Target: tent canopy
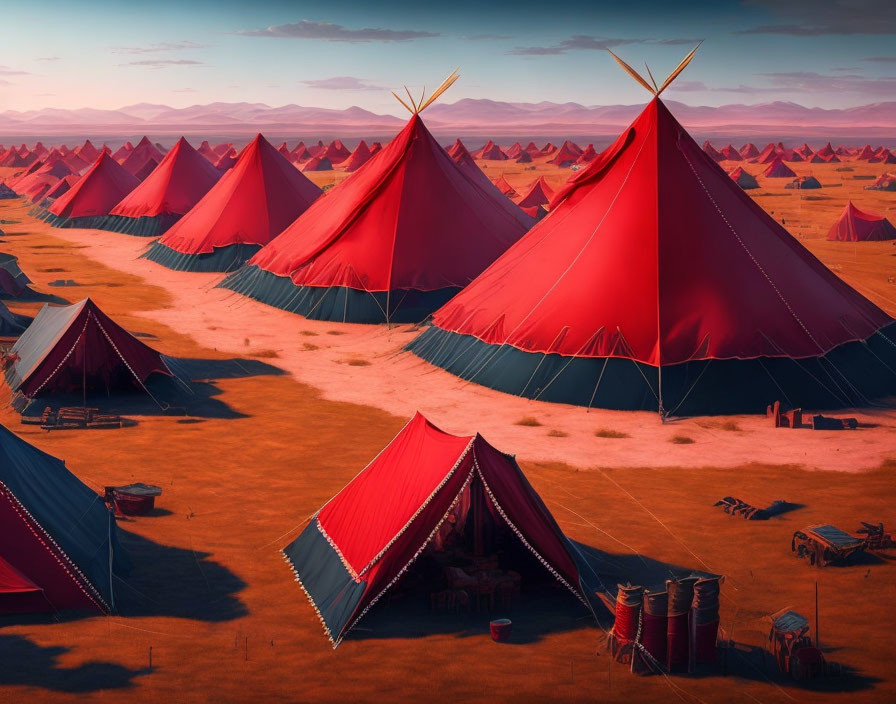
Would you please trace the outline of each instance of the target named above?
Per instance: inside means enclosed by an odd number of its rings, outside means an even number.
[[[851,202],[849,200],[841,215],[831,228],[826,239],[833,241],[876,241],[896,239],[896,229],[887,218],[862,211]]]

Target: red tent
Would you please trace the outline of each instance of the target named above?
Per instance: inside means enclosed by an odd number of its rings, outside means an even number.
[[[61,179],[44,194],[44,199],[47,200],[55,199],[66,193],[68,191],[82,178],[74,173]]]
[[[831,157],[835,155],[835,152],[830,142],[827,143],[827,144],[816,152],[816,155],[823,157]]]
[[[534,142],[530,141],[528,145],[525,147],[524,151],[528,152],[534,157],[541,156],[541,151]]]
[[[33,164],[37,159],[29,155],[28,157],[23,156],[16,150],[11,148],[0,162],[0,166],[5,167],[24,167]]]
[[[108,215],[112,208],[138,185],[139,181],[104,152],[77,183],[50,205],[44,219],[55,227],[95,227],[100,223],[103,216]]]
[[[785,164],[779,156],[771,162],[768,167],[764,170],[763,175],[770,178],[792,178],[796,176],[796,173]]]
[[[213,148],[206,139],[201,144],[197,151],[201,155],[213,164],[217,160],[218,156]]]
[[[85,159],[74,151],[73,151],[64,157],[65,162],[73,172],[78,173],[89,167],[92,162],[85,161]]]
[[[198,203],[220,178],[222,173],[181,137],[150,175],[114,207],[100,228],[139,236],[154,237],[161,235]]]
[[[581,150],[574,149],[572,144],[567,139],[561,146],[551,160],[546,163],[563,167],[571,165],[576,162],[581,154]]]
[[[311,145],[307,148],[309,153],[310,157],[316,156],[322,153],[326,148],[326,147],[320,139],[316,145]]]
[[[532,155],[529,151],[523,150],[518,156],[515,160],[516,163],[532,163]]]
[[[456,162],[458,154],[469,154],[469,153],[462,141],[458,138],[451,146],[446,148],[446,151]]]
[[[223,173],[233,167],[237,160],[238,155],[235,149],[232,146],[228,151],[221,155],[214,165],[217,170]]]
[[[832,150],[830,154],[824,154],[820,151],[812,155],[813,156],[809,159],[810,163],[841,163],[839,158]]]
[[[866,144],[859,153],[856,158],[859,160],[865,160],[869,159],[874,156],[874,151],[870,145]]]
[[[886,217],[873,215],[860,210],[849,200],[841,216],[833,225],[828,234],[827,239],[833,241],[847,241],[851,242],[866,241],[876,241],[896,239],[896,229]]]
[[[720,151],[725,160],[730,161],[742,161],[743,158],[738,151],[733,145],[729,144]]]
[[[821,184],[813,175],[807,175],[796,178],[785,186],[786,189],[806,190],[807,189],[818,189],[823,188]]]
[[[121,163],[122,167],[130,173],[136,175],[142,171],[145,177],[149,173],[162,161],[163,157],[157,148],[152,144],[148,138],[144,136],[133,150],[125,158]]]
[[[418,321],[459,290],[525,232],[527,218],[490,184],[492,194],[463,170],[441,149],[416,112],[401,132],[361,170],[332,190],[250,260],[246,268],[227,279],[222,285],[263,301],[313,318],[359,322]]]
[[[552,143],[548,142],[541,148],[540,153],[541,156],[547,156],[551,155],[559,149],[554,145]]]
[[[805,158],[799,150],[789,150],[781,155],[784,161],[795,162],[802,162],[806,160]]]
[[[760,153],[757,147],[752,143],[746,143],[740,150],[741,156],[745,159],[754,159],[759,157]]]
[[[36,154],[39,158],[43,158],[49,151],[41,142],[39,140],[31,151]]]
[[[290,153],[290,161],[297,163],[311,157],[308,154],[306,147],[303,141],[300,141]]]
[[[441,553],[447,558],[447,545],[467,546],[472,554],[494,553],[499,542],[518,541],[523,549],[512,566],[532,580],[557,581],[592,613],[600,602],[596,592],[605,592],[602,581],[579,547],[566,538],[549,511],[524,476],[513,456],[498,451],[480,436],[454,436],[439,429],[418,413],[370,464],[315,514],[307,528],[282,551],[321,621],[334,648],[420,557]],[[454,568],[474,585],[459,564]]]
[[[699,147],[656,97],[602,156],[576,175],[553,200],[551,214],[431,318],[434,324],[408,347],[420,356],[467,379],[513,393],[542,400],[629,409],[659,409],[664,413],[761,412],[774,398],[813,408],[850,406],[896,392],[896,326],[891,318],[825,267],[744,192]]]
[[[510,147],[504,151],[508,158],[513,159],[517,158],[521,154],[523,150],[521,143],[517,141]]]
[[[113,159],[119,163],[122,163],[126,159],[129,154],[133,152],[134,148],[130,141],[126,141],[122,146],[111,155]]]
[[[875,163],[896,164],[896,156],[888,149],[884,149],[867,160],[869,164]]]
[[[323,155],[329,160],[331,164],[339,164],[348,159],[351,153],[340,140],[337,139],[331,142],[327,147]]]
[[[509,198],[515,198],[519,195],[514,188],[509,184],[503,176],[501,176],[494,181],[494,185],[506,196]]]
[[[344,170],[348,172],[354,172],[369,161],[371,154],[369,149],[365,141],[361,140],[355,149],[344,162]]]
[[[742,167],[737,167],[729,172],[729,176],[744,190],[754,189],[759,187],[759,185],[755,178]]]
[[[463,145],[458,141],[453,148],[455,152],[452,159],[462,171],[479,185],[497,206],[508,211],[527,230],[534,224],[533,220],[527,216],[502,193],[500,189],[489,179]]]
[[[868,190],[896,191],[896,173],[884,173],[872,184],[865,187]]]
[[[284,141],[277,149],[285,158],[290,159],[291,157],[291,153],[288,147],[286,142]]]
[[[592,143],[587,145],[587,146],[579,156],[575,163],[578,165],[586,165],[590,163],[597,157],[597,153],[594,148]]]
[[[805,142],[803,145],[797,148],[793,151],[797,153],[805,159],[809,157],[814,153],[810,146]]]
[[[725,156],[720,152],[714,148],[708,140],[703,143],[703,151],[711,158],[715,161],[718,162],[725,160]]]
[[[532,183],[528,188],[526,192],[517,203],[519,207],[524,208],[535,207],[541,205],[545,206],[549,205],[554,195],[553,189],[548,185],[543,176],[541,176]]]
[[[383,148],[381,143],[377,141],[372,143],[370,147],[371,155],[373,155],[380,151]]]
[[[213,149],[214,154],[219,157],[227,153],[234,148],[232,142],[222,142],[215,146]]]
[[[491,140],[489,140],[482,148],[473,154],[474,158],[484,160],[507,160],[508,156],[502,151],[500,147]]]
[[[100,154],[100,150],[95,147],[89,139],[86,139],[84,144],[76,148],[74,151],[78,157],[88,164],[92,164],[97,159]]]
[[[310,158],[302,169],[303,172],[325,171],[329,171],[333,170],[332,162],[323,154]]]
[[[69,394],[95,393],[105,395],[110,391],[129,390],[135,387],[145,389],[145,381],[154,373],[173,376],[161,354],[133,336],[108,317],[88,298],[70,306],[52,307],[46,304],[10,351],[14,361],[5,370],[6,380],[13,392],[21,394],[28,399],[52,393]]]
[[[192,271],[226,271],[236,269],[252,254],[278,234],[311,204],[322,192],[259,134],[241,152],[235,165],[220,178],[216,185],[147,252],[146,257],[173,269]]]
[[[762,164],[769,164],[780,158],[781,156],[775,145],[770,143],[762,151],[757,158],[755,162]]]

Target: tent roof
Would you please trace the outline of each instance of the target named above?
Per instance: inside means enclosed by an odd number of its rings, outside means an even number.
[[[90,168],[74,186],[54,201],[48,210],[54,215],[67,218],[88,217],[109,214],[112,208],[138,185],[139,181],[106,153],[102,153]]]
[[[153,162],[158,165],[164,157],[145,135],[128,155],[121,162],[122,167],[130,173],[135,175],[139,172],[144,171],[148,163]]]
[[[820,263],[744,192],[699,147],[658,98],[653,100],[614,144],[572,179],[553,201],[552,212],[465,289],[434,314],[433,321],[440,329],[473,336],[489,344],[504,344],[525,351],[584,357],[623,357],[657,367],[701,359],[820,356],[844,342],[866,339],[893,320]]]
[[[852,201],[848,201],[840,217],[832,226],[826,239],[834,241],[875,241],[896,239],[896,229],[887,218],[862,211],[854,205]]]
[[[539,176],[529,187],[526,192],[516,204],[522,208],[535,207],[541,205],[548,205],[554,196],[554,191],[547,183],[543,176]]]
[[[239,244],[264,245],[285,228],[316,199],[321,195],[321,191],[273,147],[260,133],[241,152],[236,162],[189,212],[169,229],[159,242],[176,251],[185,254],[211,253],[214,249]]]

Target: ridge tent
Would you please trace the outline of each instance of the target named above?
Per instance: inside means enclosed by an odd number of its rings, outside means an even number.
[[[160,240],[152,245],[144,256],[171,269],[186,271],[230,271],[240,266],[252,255],[290,224],[321,194],[321,190],[275,149],[260,133],[241,152],[236,162],[189,212],[170,228]]]
[[[763,172],[763,176],[770,178],[792,178],[796,176],[796,173],[785,164],[782,159],[776,157]]]
[[[146,390],[145,381],[154,373],[173,376],[162,355],[130,334],[102,312],[90,298],[71,305],[50,307],[47,303],[11,349],[12,362],[5,368],[5,378],[14,394],[20,394],[29,400],[46,393],[79,393],[88,394],[136,388]]]
[[[729,172],[729,176],[744,190],[754,189],[759,187],[759,185],[755,178],[751,174],[741,167],[737,167]]]
[[[505,564],[532,579],[556,580],[593,615],[602,603],[597,594],[606,590],[599,575],[589,564],[579,548],[566,537],[513,458],[497,450],[479,435],[457,436],[443,432],[418,412],[380,454],[312,517],[310,524],[282,552],[335,648],[381,598],[420,560],[426,561],[435,554],[447,555],[446,542],[470,546],[470,551],[484,553],[500,545],[506,546]]]
[[[351,154],[344,162],[344,170],[348,172],[354,172],[369,161],[372,155],[369,148],[364,140],[362,139]]]
[[[790,189],[802,190],[813,189],[818,189],[823,188],[821,184],[813,175],[808,175],[806,176],[798,177],[786,185],[785,188]]]
[[[202,198],[219,180],[221,173],[181,137],[148,177],[137,186],[117,204],[100,224],[99,228],[144,237],[156,237],[164,233],[198,203]]]
[[[870,214],[860,210],[849,200],[841,215],[831,228],[827,236],[827,240],[852,242],[867,241],[876,241],[896,239],[896,228],[887,218]]]
[[[103,152],[85,174],[65,193],[54,201],[44,214],[43,219],[52,225],[59,228],[97,227],[105,216],[129,193],[139,184],[138,179],[120,166],[108,153]]]
[[[424,126],[416,106],[405,128],[359,172],[340,183],[251,259],[245,268],[224,280],[222,286],[277,307],[317,319],[371,323],[417,321],[438,307],[476,276],[526,231],[528,218],[489,183],[488,189],[453,161]],[[457,79],[454,73],[432,96],[436,96]]]
[[[431,318],[433,325],[407,346],[413,353],[467,380],[521,396],[555,402],[631,410],[658,410],[662,415],[761,412],[775,399],[811,408],[850,407],[896,392],[896,327],[892,318],[830,271],[747,195],[695,142],[656,95],[616,142],[587,168],[577,173],[555,198],[549,215]]]
[[[540,206],[548,206],[554,196],[554,192],[545,180],[543,176],[539,176],[528,188],[523,196],[517,201],[517,205],[522,208],[528,208]]]
[[[17,298],[26,292],[27,288],[31,281],[19,266],[17,257],[6,253],[0,252],[0,295]]]
[[[66,469],[62,461],[39,450],[0,425],[0,535],[0,614],[77,610],[89,610],[109,614],[115,607],[114,576],[126,573],[130,566],[127,555],[120,546],[115,518],[97,494]]]

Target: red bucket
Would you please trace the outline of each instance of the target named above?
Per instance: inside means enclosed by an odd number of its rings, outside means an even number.
[[[504,618],[506,619],[498,619],[490,621],[490,633],[493,640],[497,642],[505,642],[509,640],[512,632],[512,620]]]
[[[127,516],[134,516],[145,515],[152,511],[154,507],[154,496],[137,496],[115,492],[114,496],[116,509],[120,513]]]

